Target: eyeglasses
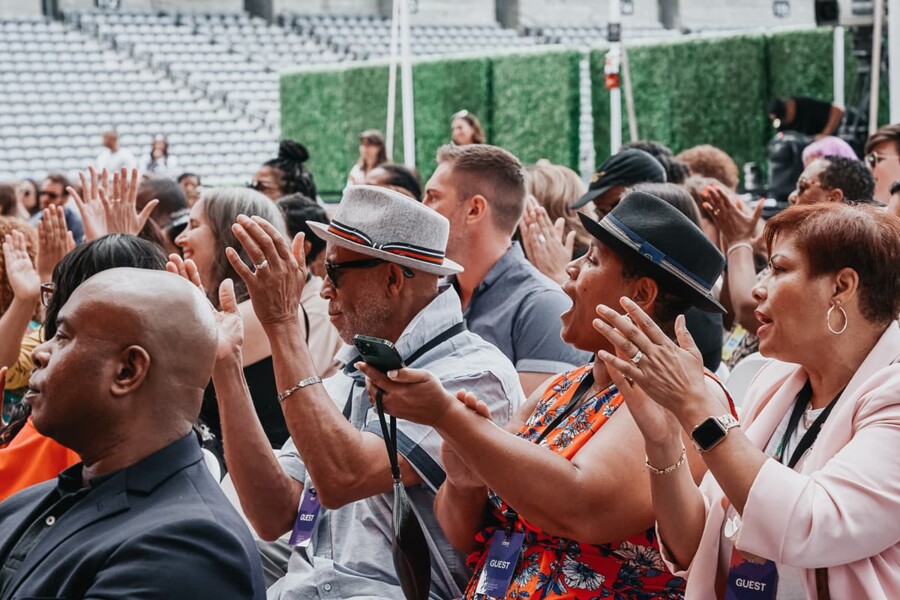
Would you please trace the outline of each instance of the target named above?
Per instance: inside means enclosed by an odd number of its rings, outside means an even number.
[[[389,262],[382,259],[370,259],[368,260],[350,261],[339,263],[325,262],[326,275],[331,282],[334,288],[339,288],[338,281],[340,272],[345,269],[369,269],[384,263]],[[400,266],[404,275],[408,278],[414,277],[415,273],[410,269],[401,265],[397,265]]]
[[[877,164],[883,160],[890,158],[900,158],[900,156],[896,155],[890,155],[880,154],[876,152],[871,152],[865,156],[866,163],[870,168],[874,168]]]
[[[61,196],[61,194],[53,192],[45,191],[40,191],[39,193],[39,197],[47,197],[53,200],[59,199]]]
[[[261,192],[271,189],[273,189],[274,186],[266,182],[254,180],[246,187]]]
[[[41,300],[44,307],[48,307],[51,301],[56,289],[55,283],[51,282],[41,284],[40,288],[41,296]]]

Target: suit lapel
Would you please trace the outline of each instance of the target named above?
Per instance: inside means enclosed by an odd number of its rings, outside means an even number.
[[[122,472],[115,475],[96,491],[96,497],[91,497],[95,492],[90,493],[63,514],[28,555],[8,587],[4,592],[10,598],[20,585],[27,580],[29,576],[50,554],[71,537],[90,525],[130,509],[126,487],[126,473]]]

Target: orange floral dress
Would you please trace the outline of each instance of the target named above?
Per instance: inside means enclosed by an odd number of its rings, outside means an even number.
[[[519,516],[514,529],[526,533],[521,555],[505,598],[534,600],[657,599],[679,600],[683,598],[685,579],[668,574],[661,558],[654,528],[624,540],[609,544],[595,545],[552,536]],[[615,386],[611,386],[584,402],[539,443],[570,460],[610,418],[624,401]],[[548,387],[533,413],[516,435],[534,443],[572,399],[582,380],[591,373],[593,365],[588,364],[563,374]],[[511,507],[489,490],[490,515],[488,526],[475,536],[480,548],[469,556],[468,562],[475,570],[463,597],[469,600],[479,600],[482,596],[475,591],[486,561],[491,540],[495,531],[505,528],[506,520],[503,513]]]

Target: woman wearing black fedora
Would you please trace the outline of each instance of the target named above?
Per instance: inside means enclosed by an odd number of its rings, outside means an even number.
[[[682,456],[674,466],[647,464],[640,434],[602,360],[553,377],[534,394],[503,432],[491,422],[485,403],[470,393],[449,394],[425,371],[405,369],[384,375],[361,364],[372,386],[382,389],[385,411],[403,418],[432,425],[444,439],[443,459],[447,477],[437,496],[435,510],[444,532],[457,549],[468,553],[474,572],[463,598],[482,597],[581,599],[601,597],[681,598],[686,580],[666,574],[655,536],[650,479],[680,468],[690,469],[696,482],[703,476],[702,461]],[[579,215],[592,240],[587,254],[569,264],[563,288],[574,303],[562,316],[562,337],[578,349],[615,351],[600,330],[609,326],[596,322],[598,305],[616,305],[625,296],[644,309],[656,324],[673,336],[675,318],[691,305],[713,311],[723,310],[710,292],[724,265],[723,257],[698,228],[672,206],[649,194],[633,191],[599,223]],[[727,413],[730,404],[726,392],[709,376],[708,386]],[[643,357],[638,353],[626,358],[637,364]]]

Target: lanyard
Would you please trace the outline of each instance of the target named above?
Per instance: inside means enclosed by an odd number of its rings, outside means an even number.
[[[407,358],[403,362],[405,366],[409,366],[429,351],[435,348],[446,341],[467,330],[464,320],[460,322],[443,331],[414,352]],[[349,394],[342,412],[344,417],[349,420],[351,415],[352,407],[353,393],[357,382],[354,380],[350,387]],[[361,357],[356,357],[347,364],[350,368]],[[352,369],[346,369],[347,372]]]
[[[578,406],[583,397],[594,383],[594,375],[592,369],[583,377],[570,400],[563,409],[544,430],[539,436],[534,443],[539,444],[563,422],[567,418],[571,415]]]
[[[783,455],[786,445],[796,430],[803,414],[812,397],[812,388],[809,379],[796,397],[795,404],[789,420],[788,426],[776,451],[776,458],[783,463]],[[834,407],[844,390],[841,390],[816,419],[801,439],[791,456],[787,464],[792,470],[796,465],[802,456],[814,443],[825,421]]]

